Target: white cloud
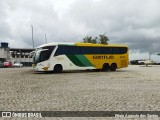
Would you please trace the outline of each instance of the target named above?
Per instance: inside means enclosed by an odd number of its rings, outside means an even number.
[[[48,42],[57,41],[65,41],[72,42],[81,41],[86,35],[90,35],[97,36],[106,32],[109,38],[111,43],[123,43],[128,45],[131,51],[137,50],[143,53],[155,53],[160,51],[158,43],[160,38],[160,23],[159,25],[160,17],[159,13],[160,9],[160,0],[119,0],[121,1],[113,0],[50,0],[0,0],[0,37],[0,41],[4,41],[9,42],[11,47],[18,47],[19,43],[21,44],[21,47],[32,47],[31,32],[31,24],[34,28],[34,36],[35,46],[45,43],[45,32],[47,36]]]

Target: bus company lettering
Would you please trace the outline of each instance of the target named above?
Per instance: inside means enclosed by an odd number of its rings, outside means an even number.
[[[114,56],[93,56],[93,59],[114,59]]]

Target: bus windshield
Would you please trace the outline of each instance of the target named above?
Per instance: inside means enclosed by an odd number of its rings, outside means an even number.
[[[47,46],[49,47],[38,48],[35,53],[33,59],[33,63],[35,63],[35,64],[40,62],[45,61],[49,59],[52,52],[55,47],[56,46]]]

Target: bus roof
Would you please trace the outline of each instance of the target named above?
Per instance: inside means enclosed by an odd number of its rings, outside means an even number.
[[[118,46],[116,47],[120,46],[125,47],[123,46],[127,47],[127,45],[117,44],[98,44],[88,43],[78,42],[80,43],[75,43],[76,46],[102,46],[100,47],[113,46],[111,47],[116,46],[114,47]]]
[[[50,46],[63,45],[74,45],[74,43],[64,42],[52,42],[54,43],[49,43],[38,46],[37,48],[45,47],[46,46]]]
[[[64,42],[52,42],[54,43],[49,43],[38,46],[37,48],[39,48],[47,46],[53,46],[60,45],[73,46],[94,46],[92,47],[97,46],[101,47],[99,46],[104,47],[108,47],[106,46],[110,47],[109,46],[115,47],[113,46],[118,47],[129,47],[127,45],[119,44],[98,44],[88,43],[78,42],[74,43]]]

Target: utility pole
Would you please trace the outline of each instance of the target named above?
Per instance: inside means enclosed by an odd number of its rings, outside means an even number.
[[[152,53],[149,53],[149,61],[151,58]]]
[[[46,44],[47,42],[47,37],[45,33]]]
[[[34,44],[33,33],[33,25],[31,25],[32,33],[32,38],[33,50],[34,48]]]

